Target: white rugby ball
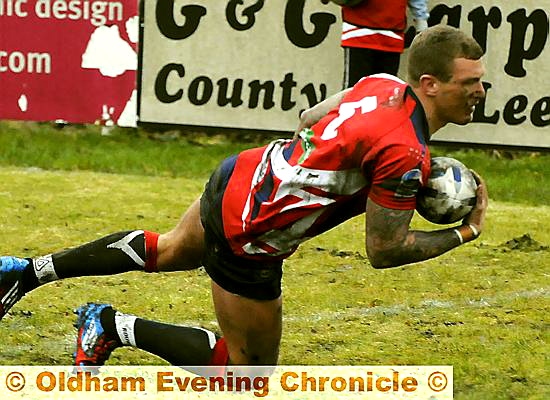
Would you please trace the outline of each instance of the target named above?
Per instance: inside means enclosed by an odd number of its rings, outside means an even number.
[[[421,216],[431,222],[439,224],[448,224],[456,222],[464,218],[472,209],[476,202],[476,192],[477,184],[473,175],[469,169],[461,162],[451,157],[434,157],[431,161],[431,169],[429,178],[425,186],[420,189],[417,196],[417,205],[416,209]]]

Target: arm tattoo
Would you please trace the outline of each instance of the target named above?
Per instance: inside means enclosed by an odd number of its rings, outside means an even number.
[[[370,260],[375,268],[387,268],[421,261],[438,256],[461,244],[452,228],[428,232],[409,230],[409,226],[414,210],[393,210],[382,207],[369,200],[367,210],[367,251]]]

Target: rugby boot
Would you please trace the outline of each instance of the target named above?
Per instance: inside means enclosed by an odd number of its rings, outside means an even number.
[[[77,347],[74,356],[76,367],[96,366],[100,366],[104,365],[113,350],[119,346],[119,342],[114,338],[108,336],[105,332],[101,323],[100,317],[102,310],[112,306],[108,304],[89,303],[78,308],[75,312],[78,316],[77,321],[74,326],[78,329],[77,338]]]
[[[23,273],[26,267],[30,264],[29,260],[10,256],[2,256],[0,259],[0,320],[4,317],[9,310],[24,296],[25,292],[23,286]]]

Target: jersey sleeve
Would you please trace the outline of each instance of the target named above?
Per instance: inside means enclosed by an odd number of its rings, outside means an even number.
[[[368,197],[373,201],[379,205],[386,208],[404,210],[414,210],[416,206],[416,196],[422,184],[424,172],[423,167],[423,161],[425,157],[424,150],[404,145],[393,145],[377,152],[376,158],[368,163],[371,177],[371,188]]]

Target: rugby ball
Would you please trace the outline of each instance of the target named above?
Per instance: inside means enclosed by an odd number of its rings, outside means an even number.
[[[430,222],[441,224],[448,224],[456,222],[464,218],[472,209],[476,202],[476,192],[477,184],[473,175],[469,169],[462,163],[454,158],[446,157],[435,157],[431,159],[431,169],[428,181],[418,192],[416,209],[420,215]]]

